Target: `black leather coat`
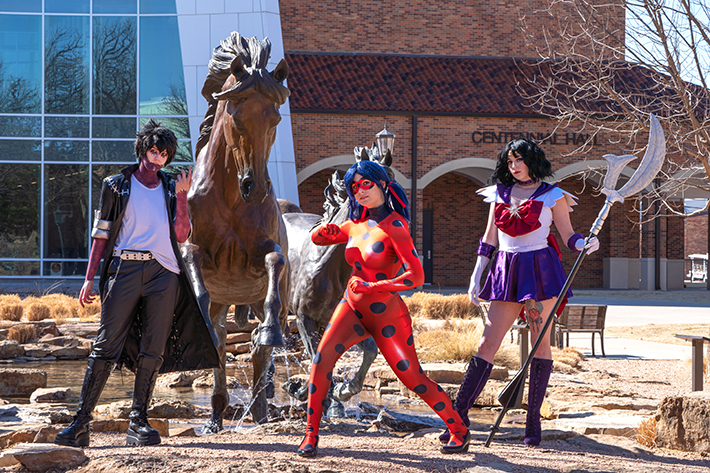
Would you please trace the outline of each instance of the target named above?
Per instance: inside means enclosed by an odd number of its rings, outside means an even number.
[[[170,240],[181,271],[179,275],[180,285],[171,334],[167,341],[163,356],[164,361],[160,369],[160,373],[221,367],[218,352],[220,342],[209,317],[209,298],[198,275],[192,277],[181,255],[174,229],[174,223],[177,212],[177,202],[174,180],[163,172],[158,171],[165,193],[166,207],[169,213],[170,231]],[[109,264],[122,222],[130,194],[132,174],[138,169],[138,163],[124,169],[118,174],[104,179],[99,207],[99,219],[112,222],[107,245],[103,257],[103,263],[99,285],[102,300],[107,292],[107,280]],[[136,321],[133,325],[127,339],[118,363],[134,372],[140,344],[140,317],[136,317]],[[136,313],[140,315],[140,307],[136,307]]]

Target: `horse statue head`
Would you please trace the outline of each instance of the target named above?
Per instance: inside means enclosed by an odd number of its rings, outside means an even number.
[[[211,131],[223,135],[225,150],[221,148],[209,151],[215,156],[225,151],[234,161],[239,194],[245,203],[261,203],[271,192],[271,183],[267,167],[270,151],[275,139],[277,126],[281,119],[279,108],[291,94],[282,84],[289,74],[287,63],[282,59],[271,73],[266,68],[270,54],[271,44],[268,39],[244,38],[237,32],[233,32],[230,37],[221,41],[219,46],[215,48],[209,64],[209,72],[201,92],[210,105],[202,123],[196,149],[196,155],[209,143]]]

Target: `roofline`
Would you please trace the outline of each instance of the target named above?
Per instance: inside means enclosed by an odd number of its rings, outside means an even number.
[[[464,59],[475,60],[526,61],[543,61],[546,59],[539,57],[527,57],[505,56],[473,56],[451,55],[435,55],[417,54],[395,53],[356,52],[348,51],[318,51],[296,50],[286,50],[283,54],[290,55],[312,55],[335,56],[359,56],[382,57],[403,57],[440,59]]]
[[[517,114],[495,113],[479,113],[457,112],[408,111],[372,110],[354,110],[350,109],[346,110],[336,109],[317,109],[297,108],[291,107],[290,113],[333,114],[364,115],[385,115],[408,116],[446,116],[461,117],[484,118],[510,118],[555,119],[555,117],[539,114]]]

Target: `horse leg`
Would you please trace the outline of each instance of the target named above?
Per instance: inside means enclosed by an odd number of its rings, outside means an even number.
[[[317,327],[312,319],[301,314],[297,315],[297,325],[300,337],[306,353],[311,363],[314,359],[318,344],[320,340],[320,335]],[[291,382],[289,381],[285,387],[289,395],[297,400],[302,402],[307,400],[308,394],[308,384],[299,381]]]
[[[214,381],[213,390],[211,398],[212,412],[210,420],[203,427],[202,434],[217,433],[223,429],[222,417],[225,410],[229,403],[229,397],[226,384],[226,373],[224,369],[214,367],[213,372]],[[219,353],[221,365],[226,367],[226,330],[225,328],[226,318],[229,306],[228,304],[217,304],[213,302],[210,305],[210,317],[217,333],[220,343]]]
[[[273,347],[262,345],[257,345],[252,353],[253,377],[253,383],[251,405],[250,410],[254,423],[265,423],[268,419],[268,414],[267,389],[270,379],[270,369],[273,365],[271,355]]]
[[[248,325],[249,317],[251,309],[248,305],[243,306],[237,305],[235,308],[235,315],[234,317],[237,328],[241,330],[245,329]]]
[[[264,319],[258,328],[259,332],[256,341],[256,346],[276,347],[286,346],[282,334],[282,327],[278,320],[285,308],[281,302],[279,282],[286,262],[285,257],[280,253],[275,251],[267,254],[265,258],[265,264],[268,275],[268,285],[267,294],[264,303]]]
[[[347,401],[362,390],[365,378],[370,367],[374,361],[378,353],[378,349],[374,339],[371,337],[358,343],[363,351],[363,358],[361,366],[353,379],[347,382],[338,383],[333,390],[333,398],[339,401],[345,402]]]

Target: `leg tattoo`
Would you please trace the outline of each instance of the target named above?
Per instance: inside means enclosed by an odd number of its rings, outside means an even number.
[[[526,319],[531,328],[535,328],[538,332],[541,329],[543,320],[542,314],[543,310],[543,306],[541,302],[533,300],[526,300],[525,305]]]

